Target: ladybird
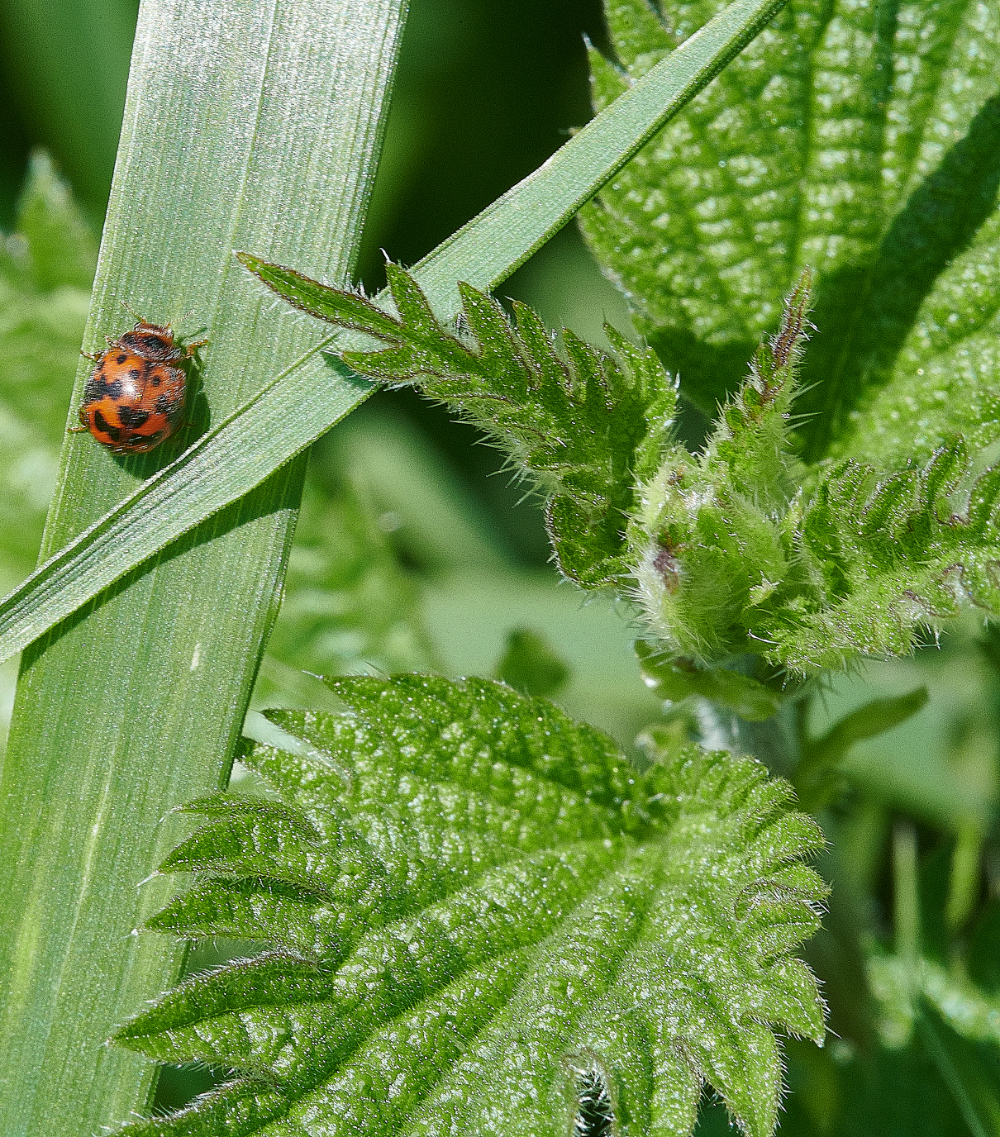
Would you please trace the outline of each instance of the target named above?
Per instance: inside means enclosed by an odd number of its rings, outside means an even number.
[[[186,392],[187,374],[180,364],[191,357],[204,340],[183,347],[176,344],[171,325],[161,326],[140,320],[133,328],[116,339],[107,336],[108,348],[98,355],[86,355],[96,363],[85,385],[79,416],[81,426],[73,431],[89,431],[95,439],[114,453],[142,453],[150,451],[176,432],[182,422]]]

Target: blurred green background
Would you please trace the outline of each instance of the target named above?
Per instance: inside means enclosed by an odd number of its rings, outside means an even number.
[[[327,693],[307,672],[432,668],[447,674],[497,675],[562,702],[570,712],[612,732],[625,747],[664,707],[643,684],[629,643],[636,631],[625,606],[581,599],[551,567],[538,501],[503,469],[502,458],[470,429],[406,391],[377,395],[317,444],[282,610],[258,684],[253,706],[322,702]],[[811,698],[807,726],[814,738],[863,703],[928,686],[930,703],[907,723],[852,748],[822,821],[832,847],[820,868],[834,884],[831,912],[809,955],[826,983],[837,1039],[824,1051],[792,1045],[787,1133],[1000,1133],[968,1124],[970,1100],[983,1118],[999,1102],[996,1049],[988,1030],[976,1040],[929,1010],[915,1044],[907,1000],[871,962],[898,945],[911,883],[928,958],[967,969],[977,998],[993,1000],[1000,1024],[1000,859],[996,828],[1000,639],[972,616],[934,647],[898,664],[874,664],[823,684]],[[45,148],[72,189],[84,223],[97,236],[111,179],[137,4],[130,0],[1,0],[0,10],[0,227],[6,235],[37,224],[37,201],[55,202],[77,244],[76,268],[52,275],[19,267],[24,238],[4,237],[0,255],[0,590],[8,590],[32,568],[53,476],[87,304],[86,271],[95,249],[43,164],[35,163],[35,197],[21,198],[33,149]],[[601,47],[604,37],[599,0],[413,0],[382,163],[358,272],[369,290],[381,286],[383,254],[410,265],[546,158],[590,113],[584,36]],[[570,225],[500,290],[531,303],[547,321],[599,341],[605,319],[627,331],[628,313]],[[12,662],[0,669],[1,709],[8,718],[16,671]],[[180,1100],[193,1083],[163,1081],[160,1104]],[[874,974],[886,979],[868,1008],[861,993]],[[706,1133],[725,1128],[718,1108],[703,1123]],[[883,1089],[890,1082],[903,1087],[890,1107]]]

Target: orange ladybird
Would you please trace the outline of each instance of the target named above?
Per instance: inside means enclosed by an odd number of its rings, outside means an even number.
[[[86,383],[79,413],[81,428],[89,431],[95,439],[114,453],[140,453],[152,450],[175,432],[182,423],[186,391],[187,375],[181,365],[205,340],[182,347],[175,342],[170,325],[161,326],[141,321],[117,339],[107,338],[108,349],[96,356],[87,355],[97,363]]]

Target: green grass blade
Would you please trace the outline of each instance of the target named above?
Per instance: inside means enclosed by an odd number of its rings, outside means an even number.
[[[25,655],[0,790],[0,868],[5,890],[0,925],[0,968],[5,986],[0,1031],[0,1124],[4,1137],[75,1137],[104,1131],[144,1104],[151,1078],[141,1064],[104,1045],[116,1025],[177,976],[179,949],[130,933],[167,894],[159,878],[142,883],[179,831],[171,807],[215,788],[227,775],[263,644],[276,608],[304,470],[302,461],[289,464],[230,509],[214,517],[72,621],[55,629]],[[149,320],[173,320],[182,333],[204,333],[204,398],[189,406],[190,417],[224,420],[274,373],[274,360],[299,358],[319,335],[269,301],[231,256],[233,245],[249,244],[342,280],[349,276],[377,154],[402,17],[402,0],[216,0],[147,0],[140,15],[121,145],[85,343],[89,350],[133,321],[120,302],[128,302]],[[60,476],[46,531],[46,550],[58,549],[135,491],[169,452],[118,460],[83,434],[64,443]],[[357,388],[331,396],[338,381],[327,375],[328,397],[350,406]],[[203,490],[225,471],[201,465]],[[90,364],[78,370],[77,395]]]
[[[0,607],[0,659],[18,651],[184,533],[250,491],[346,414],[371,388],[359,384],[352,390],[336,379],[344,370],[314,349],[287,368],[170,466],[149,480],[28,578]],[[574,137],[555,156],[444,243],[413,270],[415,277],[442,318],[458,310],[457,283],[460,279],[485,290],[494,287],[538,248],[716,74],[783,5],[784,0],[737,0]],[[243,246],[267,257],[265,244],[246,241]],[[343,336],[339,346],[358,346]],[[296,266],[310,271],[300,258]]]

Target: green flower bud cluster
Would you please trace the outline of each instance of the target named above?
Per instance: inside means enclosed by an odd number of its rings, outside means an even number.
[[[748,379],[724,407],[702,455],[693,455],[679,444],[671,447],[654,477],[641,486],[629,536],[634,568],[634,594],[654,635],[674,654],[705,664],[742,653],[768,653],[772,647],[765,630],[776,614],[808,589],[790,517],[799,498],[804,470],[790,444],[790,413],[795,392],[794,373],[805,335],[810,280],[805,275],[788,302],[779,334],[757,349]]]

